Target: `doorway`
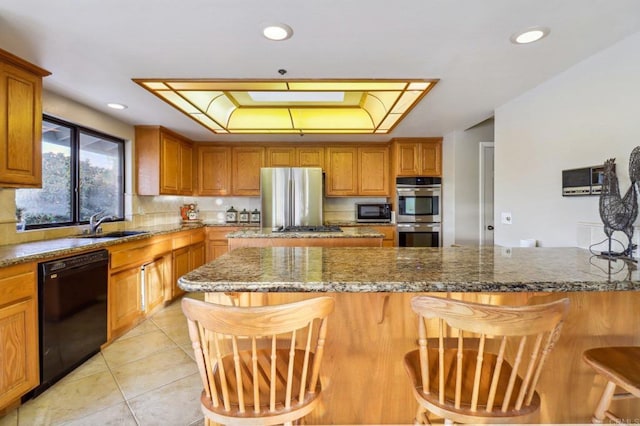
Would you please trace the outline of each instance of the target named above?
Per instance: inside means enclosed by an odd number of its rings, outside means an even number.
[[[493,246],[494,242],[494,142],[480,142],[479,147],[479,242],[481,246]]]

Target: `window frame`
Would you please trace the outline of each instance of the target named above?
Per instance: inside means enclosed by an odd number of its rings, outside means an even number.
[[[121,150],[122,154],[119,159],[119,165],[121,172],[121,180],[119,183],[122,190],[120,198],[120,209],[123,216],[111,221],[116,222],[124,221],[125,211],[125,187],[126,177],[125,140],[105,133],[76,124],[67,121],[44,113],[41,120],[66,127],[70,130],[70,156],[71,198],[71,221],[67,222],[61,222],[29,225],[25,225],[25,230],[46,229],[73,226],[79,226],[89,224],[88,220],[80,221],[80,135],[83,134],[104,139],[110,142],[121,144]],[[41,139],[40,144],[44,143]]]

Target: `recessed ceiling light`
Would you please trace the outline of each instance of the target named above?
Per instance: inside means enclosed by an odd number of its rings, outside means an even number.
[[[267,39],[275,41],[280,41],[285,40],[291,37],[294,31],[288,25],[279,23],[277,24],[270,24],[266,25],[263,29],[263,34]]]
[[[549,34],[550,32],[549,28],[543,27],[534,27],[518,33],[514,34],[510,37],[511,42],[515,44],[525,44],[535,42],[541,39]]]
[[[122,110],[126,109],[127,107],[127,106],[122,104],[116,103],[108,103],[107,106],[113,109]]]

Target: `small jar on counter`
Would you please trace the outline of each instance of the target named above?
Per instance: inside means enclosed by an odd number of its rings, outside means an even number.
[[[237,223],[238,221],[238,212],[231,206],[226,212],[226,223]]]
[[[250,217],[250,223],[255,224],[259,224],[260,222],[260,213],[257,209],[253,209],[255,210],[251,212]]]
[[[249,222],[250,217],[250,213],[245,209],[243,209],[239,214],[239,222],[244,224],[248,224]]]

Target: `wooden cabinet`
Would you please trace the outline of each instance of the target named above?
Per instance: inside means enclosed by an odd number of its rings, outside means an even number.
[[[296,151],[296,147],[266,147],[266,167],[292,167],[297,166]]]
[[[327,166],[325,182],[326,196],[389,196],[390,191],[389,170],[389,148],[385,146],[367,146],[327,147]]]
[[[442,138],[404,138],[393,140],[396,174],[398,176],[441,176],[442,172]]]
[[[110,258],[110,272],[108,296],[108,340],[112,340],[133,327],[167,299],[167,284],[171,279],[171,265],[172,235],[163,235],[147,239],[109,246]]]
[[[177,282],[180,277],[197,268],[205,263],[205,230],[202,228],[189,231],[184,231],[174,234],[172,258],[173,274],[171,281],[170,290],[171,298],[175,299],[186,292],[180,289]]]
[[[381,233],[385,235],[382,242],[383,247],[396,247],[396,225],[381,225],[379,226],[372,226],[370,227]]]
[[[172,132],[160,126],[135,126],[135,145],[138,195],[191,195],[193,191],[193,148],[191,142]]]
[[[141,272],[139,267],[135,267],[110,275],[108,302],[109,330],[109,339],[121,335],[140,321],[143,316],[141,281]]]
[[[270,146],[266,148],[266,163],[267,167],[317,167],[324,168],[324,147],[320,146],[296,147]]]
[[[197,191],[198,195],[211,196],[223,196],[230,195],[232,190],[231,185],[231,148],[227,147],[199,145],[197,149],[198,179]]]
[[[142,288],[144,292],[143,297],[143,312],[146,314],[150,313],[160,306],[168,299],[167,294],[167,284],[171,279],[171,255],[167,254],[158,258],[143,266],[144,274],[143,273],[144,281]]]
[[[206,261],[209,262],[219,257],[228,252],[228,240],[226,235],[232,232],[238,231],[242,227],[232,226],[209,226],[206,231]]]
[[[20,397],[39,384],[39,367],[37,295],[36,266],[33,262],[0,269],[0,402],[0,410],[19,401]]]
[[[260,169],[264,164],[264,147],[242,146],[244,147],[232,147],[232,173],[231,178],[233,195],[250,196],[260,196]]]
[[[0,187],[42,187],[42,157],[41,153],[42,145],[42,78],[50,73],[5,51],[0,48]]]
[[[296,148],[296,152],[297,166],[302,167],[316,167],[325,168],[325,152],[324,147],[316,146],[310,146],[308,147],[300,147]]]
[[[354,196],[358,194],[358,156],[356,147],[328,147],[326,151],[327,153],[327,166],[325,182],[325,192],[327,196]]]
[[[390,192],[389,171],[389,151],[388,147],[377,147],[358,147],[358,195],[365,196],[389,196]]]

